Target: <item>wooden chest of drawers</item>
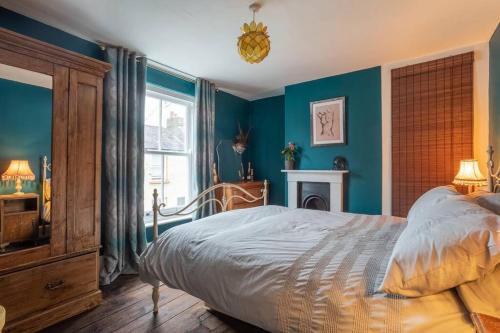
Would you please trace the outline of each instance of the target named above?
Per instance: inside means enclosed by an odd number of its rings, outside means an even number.
[[[14,321],[22,317],[76,297],[94,291],[98,289],[98,278],[96,273],[97,259],[97,253],[93,252],[88,254],[8,274],[0,276],[0,298],[2,305],[6,310],[6,318],[8,322]]]
[[[230,187],[226,187],[216,192],[217,199],[222,200],[223,192],[228,201],[227,210],[228,211],[236,209],[255,207],[263,205],[263,199],[252,202],[247,202],[240,198],[233,196],[238,196],[250,199],[241,191],[237,189]],[[250,181],[248,182],[239,182],[231,183],[239,186],[251,194],[256,197],[262,196],[262,191],[264,188],[264,181]],[[269,190],[269,181],[268,183],[268,192]]]

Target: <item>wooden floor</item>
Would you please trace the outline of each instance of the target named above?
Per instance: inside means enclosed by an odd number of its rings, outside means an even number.
[[[42,332],[97,332],[101,333],[112,332],[146,332],[193,333],[212,332],[217,333],[228,332],[255,333],[266,333],[260,329],[207,309],[202,301],[179,290],[170,289],[165,286],[160,287],[160,309],[157,316],[152,315],[151,286],[143,283],[135,276],[122,276],[110,286],[103,287],[103,303],[98,307],[92,310],[48,328]]]

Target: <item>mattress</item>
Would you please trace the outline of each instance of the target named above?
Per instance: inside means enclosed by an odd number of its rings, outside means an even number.
[[[173,228],[165,232],[157,241],[150,244],[140,259],[140,276],[143,281],[154,284],[160,281],[173,288],[181,289],[203,300],[216,310],[272,332],[475,332],[469,316],[453,290],[420,298],[407,298],[375,292],[381,282],[393,247],[399,235],[406,225],[406,220],[395,217],[337,213],[272,206],[264,206],[227,212]]]

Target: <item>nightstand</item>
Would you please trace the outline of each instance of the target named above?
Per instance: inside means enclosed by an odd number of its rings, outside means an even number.
[[[11,243],[21,242],[31,240],[33,239],[34,227],[39,218],[39,195],[35,193],[24,193],[26,194],[14,195],[0,195],[0,252],[3,252],[7,246]]]

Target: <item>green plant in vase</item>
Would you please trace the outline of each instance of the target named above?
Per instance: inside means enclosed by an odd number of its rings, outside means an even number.
[[[295,159],[299,152],[299,147],[294,144],[296,143],[290,142],[289,142],[287,146],[281,151],[281,155],[284,156],[285,162],[285,170],[294,170],[295,166]]]

